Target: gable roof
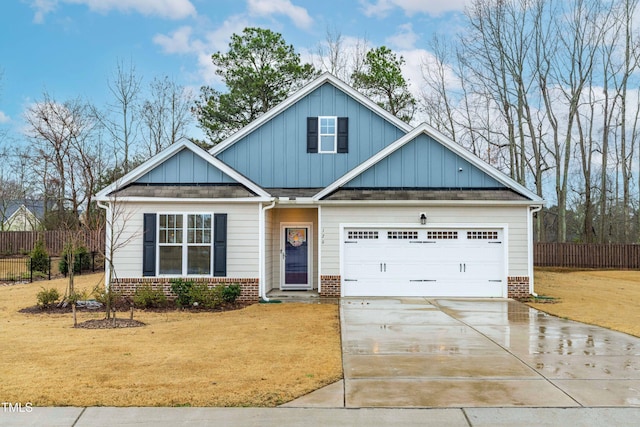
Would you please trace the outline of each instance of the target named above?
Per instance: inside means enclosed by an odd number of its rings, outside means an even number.
[[[461,146],[445,136],[427,124],[423,123],[361,164],[350,171],[315,195],[312,199],[318,202],[366,171],[422,134],[429,136],[434,140],[453,152],[505,186],[524,196],[533,202],[544,203],[543,199],[509,177],[488,164]]]
[[[406,132],[412,131],[412,126],[404,122],[381,107],[373,101],[336,77],[326,71],[317,78],[301,88],[279,104],[246,126],[230,136],[209,150],[209,153],[215,156],[281,113],[312,92],[324,84],[329,83],[341,90],[359,102],[384,119],[392,123],[399,128]]]
[[[224,163],[193,143],[187,140],[181,140],[159,153],[118,180],[114,182],[97,193],[95,198],[99,201],[108,201],[111,193],[133,183],[178,153],[183,149],[188,149],[196,155],[234,180],[246,187],[258,196],[267,198],[271,196],[262,188]]]
[[[7,200],[1,201],[0,199],[0,204],[3,208],[0,215],[4,215],[6,221],[19,211],[24,210],[33,215],[37,219],[42,219],[44,216],[44,202],[41,200]],[[0,221],[4,218],[0,217]]]

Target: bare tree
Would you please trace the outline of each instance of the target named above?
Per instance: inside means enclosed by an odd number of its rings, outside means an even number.
[[[194,118],[191,114],[191,106],[193,102],[193,95],[183,87],[167,77],[160,79],[154,79],[150,85],[150,98],[143,103],[141,109],[141,114],[143,125],[143,138],[148,156],[152,156],[183,138],[187,138],[187,128]]]
[[[95,115],[100,118],[114,143],[114,152],[117,166],[121,166],[123,175],[131,171],[131,158],[135,152],[136,139],[139,126],[139,108],[138,103],[141,90],[141,80],[136,73],[135,67],[131,62],[128,66],[119,61],[113,74],[107,83],[114,101],[106,107],[110,116],[102,119],[103,115],[99,113]]]
[[[369,50],[369,43],[365,38],[345,39],[339,30],[333,29],[327,29],[325,40],[317,46],[313,61],[313,65],[319,70],[331,73],[343,81],[349,84],[353,84],[352,77],[354,73],[361,72],[364,66],[367,51]]]
[[[120,250],[131,242],[139,237],[140,232],[132,232],[128,225],[132,218],[136,215],[135,211],[128,208],[120,201],[115,192],[107,196],[107,202],[99,202],[99,207],[105,210],[105,220],[102,225],[106,233],[106,245],[103,254],[105,261],[105,288],[104,292],[105,298],[105,313],[108,320],[111,316],[111,312],[116,310],[112,305],[116,298],[116,294],[113,290],[112,284],[117,277],[117,272],[115,268],[114,261],[115,257]]]
[[[455,107],[453,103],[449,80],[453,75],[448,65],[453,61],[449,54],[453,50],[442,37],[434,36],[431,41],[430,46],[433,56],[422,60],[421,70],[424,82],[428,88],[422,94],[421,104],[427,115],[428,119],[433,126],[456,142],[456,122],[454,118]]]
[[[59,104],[45,92],[43,101],[36,103],[29,107],[25,115],[28,126],[27,134],[34,141],[35,161],[39,163],[36,169],[42,180],[46,204],[49,197],[54,200],[58,223],[62,226],[68,226],[73,217],[77,223],[81,210],[88,210],[92,195],[96,190],[96,175],[101,172],[102,166],[98,160],[103,157],[100,153],[100,128],[93,115],[91,106],[77,99]]]

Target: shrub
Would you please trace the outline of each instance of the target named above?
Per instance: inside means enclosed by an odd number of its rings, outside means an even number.
[[[79,273],[83,270],[87,270],[91,266],[91,261],[87,249],[83,246],[78,246],[74,252],[74,273]],[[71,252],[69,246],[66,246],[59,263],[59,270],[62,274],[67,275],[69,271],[68,266],[68,261]]]
[[[105,311],[107,318],[110,318],[112,311],[116,311],[117,307],[121,309],[125,308],[127,309],[131,307],[133,303],[129,298],[125,297],[119,292],[112,290],[108,292],[103,286],[96,286],[92,292],[94,299],[101,304]]]
[[[175,279],[171,281],[171,290],[177,297],[176,303],[181,307],[187,307],[192,305],[192,301],[190,293],[191,289],[194,283],[190,281],[185,281],[181,279]]]
[[[39,306],[46,308],[52,305],[60,299],[60,295],[58,290],[54,288],[48,290],[42,287],[40,292],[38,292],[37,297],[37,301]]]
[[[30,254],[31,262],[31,267],[34,272],[40,272],[44,273],[48,272],[49,268],[49,255],[47,252],[42,238],[39,238]]]
[[[224,286],[222,292],[222,298],[225,302],[230,303],[234,303],[241,294],[241,286],[237,284],[233,284],[228,286]]]
[[[167,306],[167,298],[162,290],[153,289],[150,285],[144,285],[137,288],[134,296],[133,301],[136,306],[140,308],[159,308]]]
[[[84,289],[80,291],[75,290],[68,295],[67,297],[67,301],[72,304],[77,304],[78,301],[83,301],[87,299],[88,295],[88,293],[86,289]]]
[[[201,306],[205,308],[215,308],[223,302],[223,297],[224,287],[222,286],[211,288],[205,283],[199,283],[192,286],[189,293],[191,304],[193,306]]]

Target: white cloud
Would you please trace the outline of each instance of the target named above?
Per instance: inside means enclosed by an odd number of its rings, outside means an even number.
[[[191,40],[192,31],[192,27],[188,26],[182,26],[168,35],[162,34],[156,34],[153,38],[153,43],[160,45],[165,53],[172,54],[181,54],[193,52],[196,47],[196,42]]]
[[[407,16],[411,16],[420,13],[432,15],[438,15],[445,12],[458,11],[464,11],[465,4],[469,3],[469,0],[431,0],[427,1],[423,0],[378,0],[374,2],[370,2],[366,0],[361,0],[364,14],[369,17],[373,16],[384,17],[394,8],[401,8]]]
[[[413,31],[413,27],[411,23],[407,23],[399,26],[399,31],[395,34],[387,38],[386,41],[390,46],[396,49],[405,50],[413,49],[416,43],[420,37]]]
[[[402,68],[403,75],[409,82],[409,88],[410,90],[416,98],[419,96],[422,84],[423,77],[422,76],[422,65],[427,57],[432,56],[429,52],[423,49],[412,49],[408,50],[401,50],[396,52],[398,56],[403,56],[405,63]]]
[[[267,17],[276,14],[284,15],[290,18],[294,25],[301,29],[309,29],[313,24],[313,20],[309,15],[306,9],[302,7],[293,5],[290,0],[248,0],[248,9],[250,15],[255,16]]]
[[[57,0],[33,0],[31,6],[32,9],[35,9],[35,13],[34,15],[33,22],[39,24],[43,22],[45,15],[54,10],[57,5]]]
[[[0,111],[0,124],[3,124],[8,123],[11,121],[10,117],[6,115],[3,111]]]
[[[61,3],[86,5],[92,11],[105,13],[115,10],[128,13],[133,12],[139,13],[146,16],[157,16],[168,19],[182,19],[191,16],[197,16],[196,8],[189,0],[31,0],[31,7],[35,9],[34,22],[39,23],[43,22],[45,15],[53,11]]]
[[[195,79],[209,85],[219,83],[220,79],[215,73],[215,68],[211,60],[211,56],[214,52],[221,51],[226,51],[232,34],[240,34],[245,27],[250,26],[246,19],[241,15],[234,15],[225,20],[220,26],[211,31],[198,31],[199,27],[183,26],[168,34],[156,34],[153,38],[154,43],[160,46],[165,54],[189,54],[194,55],[197,59],[197,69]]]

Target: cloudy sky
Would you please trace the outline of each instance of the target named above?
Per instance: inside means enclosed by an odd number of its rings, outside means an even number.
[[[180,0],[4,0],[0,10],[0,126],[17,132],[22,126],[22,115],[27,106],[41,99],[45,91],[59,102],[80,97],[99,105],[109,102],[108,82],[119,61],[132,62],[139,76],[147,83],[155,77],[169,76],[179,84],[197,89],[204,84],[217,86],[210,59],[211,53],[227,50],[230,35],[248,26],[258,26],[282,33],[285,40],[307,59],[326,38],[327,29],[340,33],[345,40],[366,39],[374,46],[386,45],[407,59],[406,75],[414,82],[420,78],[419,65],[428,49],[428,43],[433,34],[455,31],[463,21],[464,0]]]

